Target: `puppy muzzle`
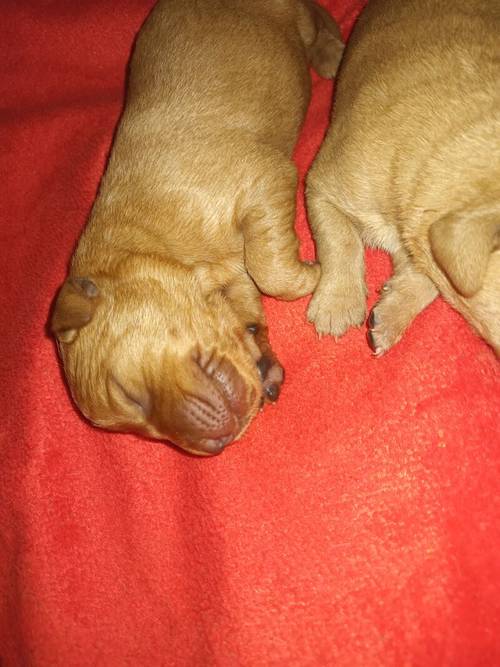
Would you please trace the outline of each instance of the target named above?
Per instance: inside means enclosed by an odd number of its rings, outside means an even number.
[[[171,438],[174,443],[193,453],[204,455],[218,454],[241,434],[255,412],[259,398],[257,390],[251,382],[245,380],[237,369],[227,358],[205,353],[196,353],[193,358],[193,384],[189,392],[184,392],[182,400],[176,406],[174,421],[169,431],[173,434]]]

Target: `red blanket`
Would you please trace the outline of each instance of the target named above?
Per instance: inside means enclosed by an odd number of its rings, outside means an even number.
[[[306,299],[292,304],[266,300],[271,339],[288,375],[279,402],[256,419],[244,438],[217,458],[199,460],[167,445],[93,429],[72,407],[59,369],[55,348],[45,329],[50,304],[93,201],[122,104],[126,66],[133,38],[154,0],[33,1],[26,0],[2,5],[0,93],[1,237],[1,338],[0,597],[0,662],[4,665],[220,665],[461,666],[500,664],[500,621],[499,366],[490,350],[446,304],[439,300],[418,317],[400,345],[380,360],[372,357],[362,331],[354,330],[339,342],[319,338],[305,320]],[[302,176],[318,148],[327,122],[332,85],[314,76],[313,101],[295,157]],[[363,0],[325,1],[347,36]],[[368,252],[370,303],[391,266],[385,254]],[[300,193],[297,223],[306,257],[314,255]]]

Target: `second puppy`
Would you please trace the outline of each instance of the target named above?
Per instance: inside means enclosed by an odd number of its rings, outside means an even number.
[[[499,354],[500,346],[500,3],[476,0],[458,4],[452,0],[418,0],[410,3],[397,0],[371,0],[353,31],[339,74],[331,127],[307,180],[308,211],[323,274],[307,312],[319,332],[340,336],[350,327],[362,324],[366,315],[363,243],[385,249],[393,256],[394,272],[369,318],[369,342],[377,356],[389,350],[400,338],[408,325],[440,292]]]

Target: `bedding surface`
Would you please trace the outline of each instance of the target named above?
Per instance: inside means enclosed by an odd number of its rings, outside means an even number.
[[[126,67],[133,40],[154,0],[25,1],[2,3],[2,64],[0,69],[1,269],[1,323],[0,394],[2,402],[0,488],[0,661],[1,665],[209,665],[468,666],[500,664],[500,503],[499,366],[492,352],[445,303],[439,299],[416,319],[402,342],[383,359],[372,358],[363,330],[353,330],[340,341],[318,337],[305,318],[307,298],[291,304],[265,299],[272,344],[287,373],[279,403],[264,410],[241,440],[217,458],[196,459],[164,443],[96,430],[84,421],[71,404],[46,324],[51,303],[92,205],[123,103]],[[294,158],[302,177],[319,147],[328,119],[333,83],[314,76],[313,99]],[[371,304],[391,268],[384,253],[367,251],[367,275]],[[357,0],[326,0],[323,4],[337,17],[346,38],[364,2]],[[315,256],[299,189],[297,223],[305,258]]]

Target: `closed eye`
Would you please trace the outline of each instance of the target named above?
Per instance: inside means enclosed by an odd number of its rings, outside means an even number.
[[[140,412],[141,416],[148,417],[151,410],[151,399],[148,392],[145,391],[140,393],[122,384],[112,375],[111,375],[107,384],[108,392],[114,402],[120,406],[127,405],[136,411]]]

